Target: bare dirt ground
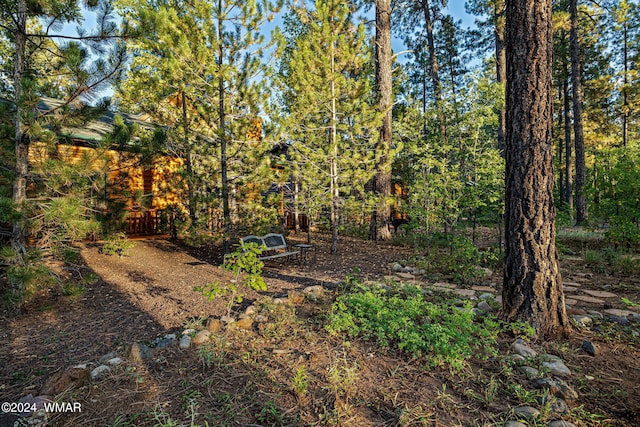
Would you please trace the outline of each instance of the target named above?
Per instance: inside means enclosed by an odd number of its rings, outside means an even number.
[[[264,273],[268,291],[248,293],[242,307],[268,297],[280,297],[316,284],[329,289],[326,299],[277,308],[274,322],[248,330],[230,329],[213,337],[211,346],[181,350],[175,345],[140,363],[126,358],[126,349],[134,342],[150,343],[156,338],[225,314],[223,301],[209,301],[193,287],[230,279],[229,273],[218,267],[222,259],[219,246],[192,248],[165,240],[139,240],[128,256],[110,256],[99,253],[99,244],[85,243],[82,248],[83,269],[93,271],[99,279],[78,296],[45,295],[19,313],[5,313],[0,319],[0,401],[16,402],[27,394],[40,395],[46,380],[72,366],[85,363],[95,367],[100,357],[114,350],[126,360],[105,379],[94,381],[56,397],[57,401],[82,403],[82,413],[49,413],[49,426],[167,426],[171,425],[248,426],[290,425],[410,426],[502,425],[522,401],[515,385],[529,383],[523,375],[507,368],[507,355],[512,336],[501,337],[499,356],[487,361],[470,359],[468,369],[454,374],[445,369],[425,370],[419,361],[378,347],[375,343],[355,340],[350,342],[328,335],[323,328],[324,318],[339,282],[356,267],[366,279],[379,279],[389,274],[389,263],[410,257],[411,249],[343,237],[338,255],[329,254],[328,235],[313,235],[317,251],[306,264],[267,263]],[[569,340],[533,344],[563,358],[574,373],[568,381],[580,396],[564,419],[578,426],[640,426],[640,344],[638,321],[625,326],[604,322],[577,331]],[[590,272],[575,257],[562,262],[564,280],[580,282],[585,289],[606,289],[637,303],[640,299],[639,278]],[[625,308],[619,298],[602,303],[578,303],[577,313],[614,307]],[[579,348],[586,338],[599,348],[595,358]],[[0,426],[11,425],[14,419],[0,414]],[[307,236],[291,236],[288,243],[303,243]],[[500,272],[488,279],[500,287]],[[492,396],[487,396],[488,384],[498,385]],[[329,380],[330,372],[341,374],[339,382]]]

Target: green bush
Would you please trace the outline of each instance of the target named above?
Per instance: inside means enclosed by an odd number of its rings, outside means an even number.
[[[227,304],[227,315],[230,315],[231,309],[235,303],[242,302],[244,295],[239,292],[239,288],[243,287],[248,289],[265,291],[268,288],[261,274],[264,264],[259,258],[264,248],[256,243],[242,243],[239,248],[235,251],[225,256],[223,267],[226,270],[234,273],[235,277],[231,282],[224,284],[217,282],[202,286],[194,287],[194,290],[201,293],[211,300],[223,296],[228,296]],[[242,279],[239,283],[240,276],[244,273]]]
[[[134,242],[128,239],[124,233],[119,233],[108,236],[101,249],[101,253],[108,255],[117,255],[121,257],[128,255],[128,251],[135,246]]]
[[[469,302],[463,307],[456,307],[448,302],[437,304],[425,300],[421,289],[414,286],[405,286],[400,289],[389,290],[381,287],[367,287],[354,281],[346,293],[338,297],[332,307],[327,326],[329,332],[336,335],[345,333],[350,337],[357,337],[374,340],[383,347],[395,348],[414,357],[424,358],[430,367],[448,365],[453,370],[461,370],[470,356],[484,356],[496,353],[493,347],[498,330],[498,324],[487,317],[482,321],[474,321],[474,315]]]

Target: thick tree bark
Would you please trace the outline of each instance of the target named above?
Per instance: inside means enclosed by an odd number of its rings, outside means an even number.
[[[496,0],[494,7],[495,31],[495,45],[496,67],[496,72],[497,82],[503,86],[506,84],[506,61],[505,38],[505,4],[504,0]],[[498,149],[504,154],[505,140],[505,132],[506,110],[503,106],[498,113],[499,124],[498,127]]]
[[[577,0],[570,0],[569,4],[571,19],[570,39],[571,63],[571,70],[574,129],[575,163],[575,195],[576,217],[576,225],[582,225],[588,220],[587,205],[585,193],[586,176],[583,113],[583,90],[581,80],[581,64],[579,54],[578,29]]]
[[[506,241],[502,317],[509,321],[528,321],[536,330],[539,338],[551,338],[566,335],[570,330],[570,324],[566,313],[557,253],[555,246],[555,208],[553,200],[554,175],[552,168],[552,15],[551,0],[513,0],[507,3],[507,24],[506,157],[505,231]]]
[[[391,160],[390,155],[392,136],[392,66],[393,62],[391,44],[391,0],[376,0],[376,87],[378,99],[378,107],[383,116],[377,146],[380,157],[377,164],[377,170],[374,180],[374,191],[378,199],[376,210],[372,213],[370,227],[370,240],[391,240],[391,228],[389,199],[391,192]]]

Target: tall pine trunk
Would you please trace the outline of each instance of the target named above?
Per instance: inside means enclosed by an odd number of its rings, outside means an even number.
[[[564,199],[571,212],[573,209],[572,174],[572,139],[570,113],[571,112],[570,105],[568,75],[565,76],[563,83],[564,128],[565,140],[566,141],[565,148],[565,168]]]
[[[374,178],[374,191],[378,199],[376,208],[371,217],[370,228],[370,240],[391,240],[391,211],[389,203],[389,198],[391,194],[391,160],[390,155],[392,136],[392,67],[391,30],[391,0],[376,0],[376,87],[378,99],[378,107],[383,116],[376,148],[379,154],[376,174]]]
[[[534,327],[539,338],[551,338],[568,334],[570,326],[566,311],[555,241],[555,221],[556,213],[553,198],[554,176],[552,168],[552,13],[551,0],[513,0],[507,3],[507,44],[506,137],[505,260],[502,315],[508,321],[527,321]]]
[[[494,7],[495,31],[495,45],[496,67],[496,73],[497,81],[503,88],[506,83],[506,61],[505,38],[505,4],[504,0],[496,0]],[[498,120],[499,118],[497,138],[498,136],[498,148],[501,153],[504,153],[505,141],[505,133],[506,111],[504,105],[498,113]]]
[[[576,225],[582,225],[586,222],[588,217],[585,190],[586,176],[584,134],[583,117],[583,91],[581,79],[581,64],[579,54],[577,0],[570,0],[569,4],[571,17],[570,40],[571,70],[574,129],[575,163],[575,195],[576,217]]]
[[[330,45],[331,77],[330,85],[331,107],[330,130],[330,173],[330,195],[331,199],[330,218],[330,225],[332,237],[331,244],[331,253],[336,254],[338,250],[338,234],[339,204],[338,159],[337,126],[337,97],[335,85],[335,48],[333,40]]]
[[[433,27],[431,16],[431,8],[428,0],[421,0],[422,11],[423,11],[425,22],[425,27],[427,35],[427,43],[429,55],[429,65],[434,94],[434,99],[438,116],[442,141],[445,144],[447,137],[447,126],[442,104],[442,91],[439,76],[439,71],[435,47]]]
[[[23,121],[23,105],[24,91],[23,80],[25,72],[25,57],[27,36],[26,31],[27,9],[27,4],[26,0],[18,0],[16,17],[15,50],[13,77],[14,83],[15,105],[15,137],[14,135],[16,161],[15,170],[15,176],[13,182],[13,201],[17,204],[23,203],[26,199],[26,192],[28,171],[29,137],[25,130],[25,125]],[[20,223],[14,223],[13,227],[12,244],[15,249],[21,252],[25,253],[25,240],[24,231]]]
[[[223,206],[223,231],[224,235],[223,248],[225,254],[230,252],[231,216],[229,197],[228,167],[227,146],[226,123],[224,82],[225,83],[222,67],[223,63],[224,50],[223,43],[223,27],[224,23],[222,17],[223,10],[222,7],[222,0],[218,0],[219,13],[218,24],[218,41],[219,45],[218,58],[218,66],[219,78],[218,82],[219,100],[219,127],[218,131],[220,140],[221,178],[221,195]]]

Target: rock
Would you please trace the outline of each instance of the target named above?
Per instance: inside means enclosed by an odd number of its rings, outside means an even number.
[[[572,299],[588,303],[595,304],[604,304],[605,302],[604,300],[592,296],[584,295],[573,295]]]
[[[253,320],[252,319],[247,317],[248,318],[243,318],[238,320],[235,324],[236,327],[242,329],[249,330],[251,329],[253,324]]]
[[[164,349],[169,347],[174,343],[176,339],[176,335],[174,334],[168,334],[161,338],[155,341],[155,348],[158,349]]]
[[[120,365],[123,361],[122,359],[118,357],[114,357],[114,358],[108,360],[106,363],[111,366],[116,366]]]
[[[594,310],[590,310],[589,312],[588,310],[588,314],[593,318],[603,319],[604,317],[602,313],[598,311]]]
[[[256,323],[264,323],[268,322],[268,317],[260,314],[255,316],[254,321]]]
[[[476,275],[480,277],[485,279],[489,278],[493,275],[493,271],[491,269],[484,267],[476,266],[475,269]]]
[[[117,352],[116,351],[112,351],[102,356],[99,360],[100,363],[103,363],[107,361],[116,357],[117,356]]]
[[[195,336],[193,337],[192,342],[193,344],[197,345],[201,345],[209,341],[211,334],[211,332],[207,330],[202,330],[198,332],[197,332]]]
[[[396,262],[396,263],[393,264],[391,268],[392,272],[402,272],[403,266],[401,264]]]
[[[193,335],[197,332],[195,331],[197,330],[191,328],[183,330],[182,335]]]
[[[190,348],[191,344],[191,336],[189,335],[183,335],[180,340],[179,343],[179,348],[182,349],[186,349]]]
[[[478,292],[484,292],[488,293],[492,298],[493,296],[493,294],[491,293],[495,292],[495,289],[493,287],[482,285],[473,285],[475,286],[471,286],[471,289]]]
[[[145,360],[151,359],[153,356],[153,350],[144,344],[140,343],[133,343],[129,349],[128,354],[130,359],[136,362],[142,362]]]
[[[592,290],[588,289],[584,289],[583,292],[591,296],[598,298],[604,298],[606,299],[611,298],[617,298],[617,296],[615,293],[604,291]]]
[[[412,273],[404,272],[397,272],[396,274],[399,278],[407,280],[415,279],[415,277]]]
[[[414,269],[414,268],[407,266],[406,266],[402,268],[401,272],[404,273],[412,273],[413,275]]]
[[[546,361],[542,362],[542,366],[550,370],[553,375],[562,376],[567,376],[571,375],[571,371],[566,366],[563,361]]]
[[[543,405],[548,405],[551,414],[560,415],[566,415],[570,412],[567,403],[563,399],[548,395],[542,396],[541,403]]]
[[[104,365],[100,365],[92,370],[90,374],[91,379],[95,381],[95,380],[99,380],[105,377],[109,374],[111,370],[109,366]]]
[[[513,362],[525,362],[526,360],[527,359],[523,356],[519,354],[513,354],[509,356]]]
[[[578,393],[562,379],[557,379],[542,378],[537,380],[533,383],[533,387],[537,389],[546,389],[553,395],[563,399],[570,402],[575,402],[578,398]]]
[[[236,320],[234,317],[225,315],[226,316],[222,316],[220,319],[221,322],[228,325],[235,322]]]
[[[576,427],[575,425],[567,421],[561,420],[553,420],[547,424],[547,427]]]
[[[573,317],[578,326],[583,327],[587,327],[593,323],[593,320],[591,316],[585,315],[576,315]]]
[[[604,311],[608,318],[624,325],[631,320],[640,320],[640,315],[632,311],[623,309],[616,309],[612,308]]]
[[[522,407],[518,407],[514,408],[514,414],[519,418],[523,419],[527,419],[527,420],[536,418],[540,416],[540,411],[537,409],[530,406],[520,406]]]
[[[504,425],[503,427],[527,427],[527,425],[522,423],[518,421],[507,421]]]
[[[214,334],[219,332],[222,328],[222,322],[218,319],[212,318],[207,321],[206,330]]]
[[[481,301],[476,307],[486,313],[493,313],[494,311],[494,309],[485,301]]]
[[[27,417],[33,414],[37,411],[44,410],[44,404],[53,401],[53,397],[46,395],[40,395],[35,397],[31,394],[30,394],[19,399],[19,403],[27,404],[25,408],[23,405],[23,409],[27,409],[27,411],[18,413],[16,414],[22,417]],[[35,411],[32,411],[33,407],[35,403]],[[0,421],[4,421],[1,417]],[[18,425],[23,425],[21,424],[15,424]],[[9,425],[14,425],[13,423]]]
[[[487,292],[482,294],[479,297],[479,299],[484,300],[489,300],[489,299],[493,300],[495,296],[494,294]]]
[[[532,358],[537,356],[537,352],[530,347],[521,339],[517,339],[511,346],[511,351],[525,358]]]
[[[250,316],[254,315],[257,311],[256,307],[253,305],[251,305],[246,308],[244,313],[249,316]]]
[[[452,289],[453,292],[461,296],[467,297],[470,299],[475,299],[475,291],[474,291],[471,289]]]
[[[285,304],[289,301],[287,299],[283,298],[273,298],[273,304],[279,305],[284,304]]]
[[[288,299],[292,304],[297,305],[302,304],[305,300],[305,295],[297,291],[293,290],[292,290],[288,292]]]
[[[90,371],[84,366],[76,366],[54,375],[48,379],[42,390],[42,395],[46,395],[55,396],[69,389],[76,388],[86,384],[90,377]]]
[[[582,349],[588,354],[592,356],[596,356],[597,350],[596,346],[591,341],[585,340],[582,343]]]
[[[311,286],[307,287],[303,290],[303,294],[307,297],[309,297],[313,299],[320,299],[324,297],[325,291],[324,287],[321,285],[314,285],[316,286]]]
[[[534,379],[539,377],[540,373],[538,369],[528,366],[520,366],[517,370],[524,374],[529,379]]]
[[[476,307],[475,307],[471,309],[472,312],[475,317],[482,317],[487,314],[486,313],[486,312]],[[456,306],[455,308],[462,310],[465,308]]]

